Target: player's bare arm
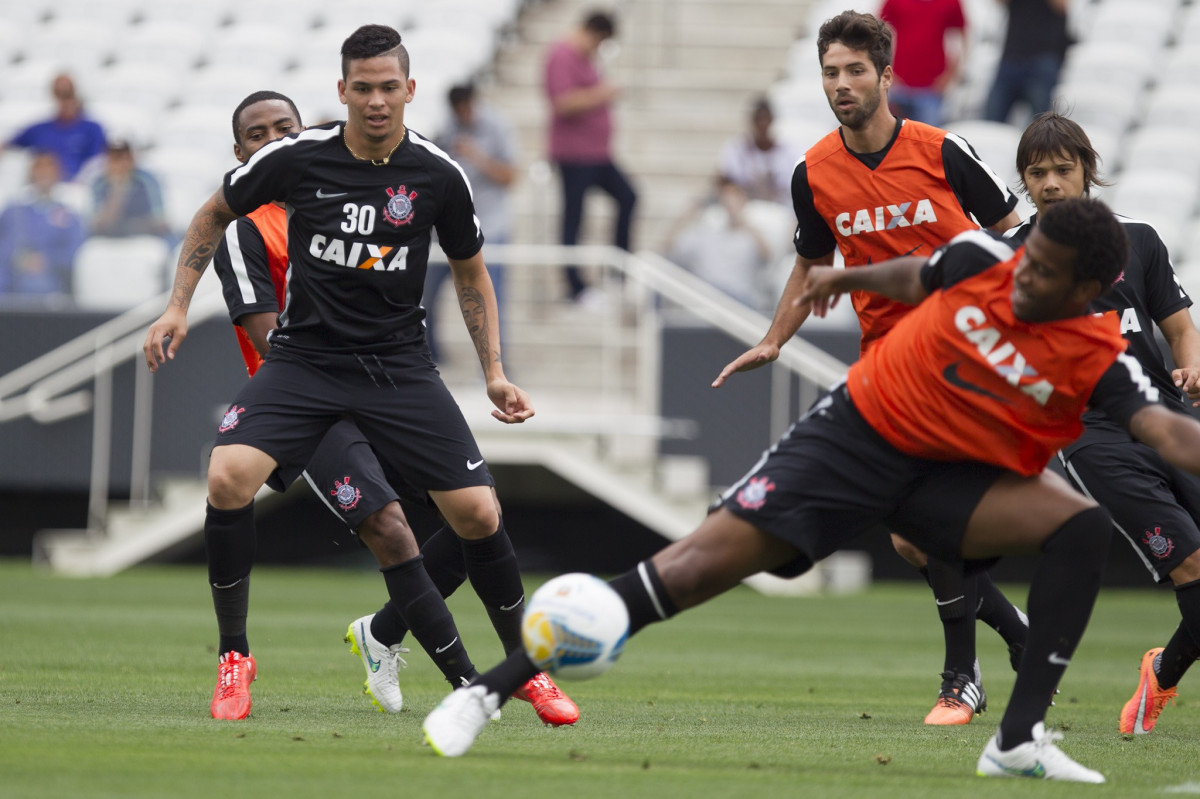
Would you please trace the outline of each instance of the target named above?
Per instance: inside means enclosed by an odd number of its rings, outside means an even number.
[[[809,306],[816,315],[824,316],[833,305],[839,295],[852,291],[870,291],[910,305],[916,305],[926,297],[927,293],[920,279],[921,268],[926,262],[925,258],[911,256],[894,259],[873,265],[840,270],[824,267],[809,269],[803,291],[795,302]]]
[[[269,344],[267,337],[270,332],[278,327],[278,314],[273,312],[263,312],[261,313],[249,313],[242,316],[237,320],[237,324],[245,331],[259,356],[265,358],[269,350]]]
[[[1200,334],[1191,317],[1189,309],[1184,308],[1165,318],[1158,324],[1169,347],[1176,367],[1172,372],[1173,383],[1186,393],[1194,407],[1200,407]]]
[[[510,424],[523,422],[534,415],[532,403],[525,392],[507,380],[502,365],[499,333],[498,306],[493,285],[480,252],[468,259],[449,261],[460,309],[484,373],[489,397],[496,407],[492,414],[498,420]]]
[[[1174,412],[1158,404],[1144,407],[1136,412],[1130,420],[1129,427],[1131,434],[1139,440],[1155,448],[1166,461],[1179,468],[1200,475],[1200,423],[1189,416]]]
[[[778,304],[771,326],[761,342],[725,366],[711,385],[715,388],[720,387],[733,373],[753,370],[776,360],[782,347],[789,341],[807,318],[811,309],[808,304],[799,302],[809,270],[814,266],[829,265],[833,263],[834,255],[833,251],[814,260],[798,256]]]
[[[223,189],[218,189],[194,216],[185,234],[167,309],[150,327],[143,348],[147,366],[154,373],[158,366],[174,356],[187,334],[186,314],[196,287],[205,269],[212,258],[227,227],[236,217],[224,199]],[[171,343],[164,349],[163,343],[168,337]]]

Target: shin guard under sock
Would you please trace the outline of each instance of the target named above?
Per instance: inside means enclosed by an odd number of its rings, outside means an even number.
[[[1176,599],[1181,615],[1181,622],[1162,653],[1157,673],[1158,684],[1165,689],[1176,686],[1192,663],[1200,657],[1200,580],[1175,586]]]
[[[629,614],[629,626],[628,637],[631,637],[648,624],[670,618],[678,613],[678,609],[670,598],[652,560],[648,559],[641,562],[633,569],[609,581],[609,584],[624,601]]]
[[[249,577],[256,551],[256,538],[254,522],[254,501],[242,508],[224,511],[207,504],[204,533],[209,580],[219,633],[218,654],[234,651],[244,655],[250,654],[246,628],[249,599]]]
[[[524,589],[515,553],[502,521],[495,534],[482,539],[460,539],[466,573],[472,586],[482,602],[505,651],[510,653],[522,647],[521,627],[524,605]]]
[[[998,632],[1008,647],[1024,647],[1028,632],[1028,621],[1024,614],[1007,599],[994,583],[986,572],[981,571],[975,575],[976,579],[977,605],[976,617]]]
[[[1059,682],[1087,626],[1098,592],[1111,535],[1111,518],[1102,508],[1094,507],[1076,514],[1046,539],[1031,582],[1028,602],[1030,625],[1026,648],[1006,711],[1000,725],[1000,748],[1007,750],[1032,739],[1032,726],[1043,720]]]
[[[421,555],[412,559],[381,570],[389,593],[390,603],[399,612],[408,628],[448,681],[457,686],[461,684],[461,678],[474,675],[474,668],[462,642],[451,614],[423,566]]]
[[[443,526],[427,539],[421,549],[425,569],[440,595],[444,598],[451,596],[466,579],[466,574],[462,551],[458,538],[447,526]],[[409,631],[398,610],[389,601],[375,614],[371,624],[371,634],[379,641],[388,646],[401,643]]]
[[[973,680],[978,680],[976,669],[976,647],[974,610],[976,603],[975,581],[973,577],[964,575],[961,563],[948,563],[930,558],[923,570],[933,591],[938,612],[943,628],[945,651],[944,671],[968,676]]]

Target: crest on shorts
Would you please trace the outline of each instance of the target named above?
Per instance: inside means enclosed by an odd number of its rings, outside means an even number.
[[[419,194],[415,191],[408,192],[404,184],[394,189],[390,187],[386,189],[389,199],[384,209],[384,219],[397,227],[410,223],[415,213],[413,202]]]
[[[235,403],[223,416],[219,428],[219,433],[223,433],[233,429],[239,424],[239,414],[246,412],[244,407],[240,408]]]
[[[341,510],[346,511],[354,509],[361,499],[361,491],[350,482],[350,476],[345,476],[342,481],[334,480],[334,489],[330,492],[335,498]]]
[[[1168,536],[1162,534],[1161,527],[1155,527],[1152,532],[1147,530],[1142,541],[1156,558],[1163,560],[1170,556],[1174,548],[1174,544]]]
[[[747,484],[738,493],[736,498],[739,505],[747,510],[758,510],[764,506],[769,492],[775,489],[775,484],[771,482],[767,476],[756,478],[751,478]]]

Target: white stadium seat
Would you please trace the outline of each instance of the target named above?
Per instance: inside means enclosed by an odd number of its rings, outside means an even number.
[[[77,254],[73,274],[73,294],[77,307],[92,310],[125,310],[164,291],[167,283],[167,259],[171,250],[162,238],[148,236],[124,238],[91,237],[85,242]]]

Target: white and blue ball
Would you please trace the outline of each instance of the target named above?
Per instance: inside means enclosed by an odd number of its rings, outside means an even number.
[[[526,654],[540,670],[565,679],[588,679],[606,672],[622,652],[628,634],[629,620],[625,604],[614,590],[604,581],[586,573],[568,573],[552,579],[540,587],[528,602],[522,622],[522,636]]]

